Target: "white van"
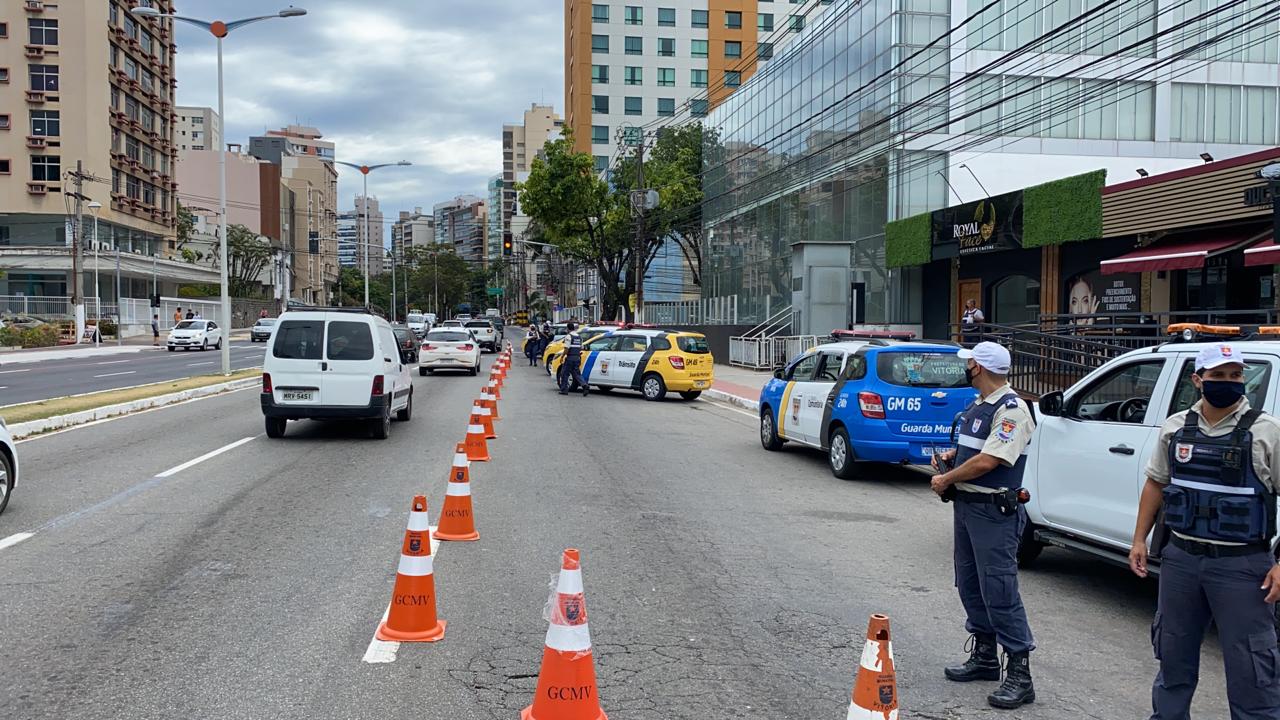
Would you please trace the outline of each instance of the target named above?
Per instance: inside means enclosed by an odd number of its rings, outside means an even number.
[[[398,420],[409,421],[412,412],[413,396],[411,369],[400,349],[389,322],[359,309],[319,308],[285,312],[279,317],[263,367],[261,402],[268,437],[283,437],[288,419],[368,419],[371,437],[384,439],[389,435],[392,413]]]

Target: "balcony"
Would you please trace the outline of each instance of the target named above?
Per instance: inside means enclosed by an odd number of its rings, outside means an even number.
[[[27,192],[31,195],[46,195],[48,191],[47,186],[42,182],[27,182]]]
[[[26,138],[26,145],[28,148],[39,149],[47,148],[47,139],[43,136],[38,136],[28,135]]]
[[[45,46],[27,44],[24,47],[26,57],[32,59],[40,59],[45,57]]]

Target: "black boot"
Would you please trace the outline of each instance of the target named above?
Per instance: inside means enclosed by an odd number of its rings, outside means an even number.
[[[1029,664],[1029,652],[1006,653],[1005,674],[1004,681],[999,688],[988,697],[988,701],[991,706],[1004,709],[1013,709],[1034,702],[1035,694]]]
[[[992,635],[971,635],[965,649],[971,653],[969,659],[961,665],[945,668],[944,673],[947,679],[958,682],[985,681],[1000,681],[1001,669],[997,654],[996,638]]]

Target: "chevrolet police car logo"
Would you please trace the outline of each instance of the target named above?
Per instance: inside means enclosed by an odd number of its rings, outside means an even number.
[[[932,393],[931,396],[934,398],[941,399],[946,397],[946,393],[940,390]]]

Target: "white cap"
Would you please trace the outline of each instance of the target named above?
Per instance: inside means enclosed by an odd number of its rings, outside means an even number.
[[[1230,344],[1214,344],[1202,348],[1197,355],[1195,365],[1197,373],[1202,371],[1211,369],[1228,364],[1238,364],[1243,365],[1244,361]]]
[[[991,372],[1000,375],[1008,375],[1011,365],[1011,357],[1008,350],[995,342],[985,341],[977,344],[971,349],[960,349],[957,356],[963,359],[974,359],[978,365]]]

